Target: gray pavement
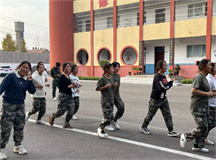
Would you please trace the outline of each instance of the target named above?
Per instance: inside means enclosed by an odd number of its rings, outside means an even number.
[[[30,117],[30,121],[26,123],[25,130],[25,136],[23,144],[28,151],[27,155],[21,156],[13,153],[13,138],[12,134],[9,142],[7,146],[7,151],[8,159],[52,160],[71,159],[129,159],[133,160],[138,159],[191,159],[211,159],[215,158],[215,145],[206,145],[206,147],[210,149],[210,153],[203,153],[191,151],[193,142],[189,142],[184,149],[180,148],[179,143],[179,138],[172,138],[167,136],[167,130],[162,116],[159,110],[158,112],[148,127],[152,133],[151,135],[145,135],[139,131],[139,127],[142,125],[143,119],[147,113],[148,107],[149,96],[151,92],[151,85],[137,84],[121,84],[121,96],[125,103],[126,109],[124,115],[118,122],[121,128],[120,130],[112,132],[106,132],[110,135],[110,139],[101,139],[96,136],[96,130],[102,118],[102,114],[100,104],[100,92],[95,91],[96,82],[90,82],[82,81],[83,87],[81,88],[80,99],[80,108],[77,114],[78,120],[73,120],[70,122],[75,128],[71,130],[66,130],[62,128],[64,121],[64,117],[61,117],[55,120],[56,126],[42,125],[38,125],[33,122],[36,118],[37,114]],[[172,113],[175,130],[182,133],[187,132],[194,128],[196,126],[189,110],[190,100],[190,91],[191,87],[187,86],[175,86],[168,91],[168,97]],[[47,111],[42,120],[48,123],[48,116],[55,112],[57,107],[57,101],[53,101],[51,97],[51,86],[47,90]],[[26,104],[26,111],[30,110],[32,106],[32,97],[27,93]],[[209,138],[216,142],[215,129],[210,132]]]

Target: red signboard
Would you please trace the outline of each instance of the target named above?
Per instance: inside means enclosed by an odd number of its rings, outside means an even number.
[[[108,5],[108,0],[99,0],[99,7],[101,8],[102,7],[106,7],[104,6]]]

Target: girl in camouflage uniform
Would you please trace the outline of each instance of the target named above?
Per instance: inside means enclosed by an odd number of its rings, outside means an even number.
[[[14,129],[14,138],[15,146],[13,150],[14,153],[22,154],[26,154],[28,152],[22,147],[21,143],[23,140],[23,133],[25,122],[25,106],[24,102],[26,95],[26,91],[27,91],[31,94],[35,94],[35,87],[32,80],[33,80],[31,74],[29,73],[31,69],[31,65],[28,61],[23,61],[19,66],[17,71],[15,73],[11,73],[6,76],[3,80],[0,86],[0,96],[4,91],[3,100],[3,104],[1,120],[1,129],[0,150],[0,159],[5,159],[7,158],[5,150],[6,144],[8,143],[12,126]]]
[[[69,123],[69,122],[72,118],[74,111],[75,106],[74,101],[72,95],[71,87],[72,89],[74,86],[74,84],[72,84],[70,79],[69,76],[71,73],[71,67],[70,63],[64,63],[63,66],[63,75],[62,73],[59,79],[59,87],[58,85],[59,90],[58,101],[58,105],[57,112],[53,113],[53,115],[49,117],[49,122],[51,126],[53,126],[55,118],[57,118],[61,116],[67,111],[67,113],[65,121],[63,128],[69,128],[69,129],[73,128]]]
[[[200,72],[196,75],[195,76],[193,80],[193,84],[191,92],[192,94],[191,99],[191,103],[190,108],[191,112],[196,124],[198,126],[189,132],[181,135],[180,141],[180,145],[183,149],[185,146],[186,142],[195,139],[195,142],[193,148],[192,146],[192,150],[196,151],[209,152],[209,149],[205,148],[204,145],[205,139],[207,135],[208,131],[208,119],[207,115],[208,105],[208,101],[209,97],[212,97],[216,95],[211,90],[210,92],[210,87],[208,82],[206,78],[207,74],[211,72],[211,68],[212,69],[210,60],[204,59],[201,60],[201,61],[196,64],[200,66],[199,67]]]
[[[105,138],[109,135],[105,133],[104,129],[107,125],[111,124],[110,123],[113,119],[113,114],[114,96],[114,89],[118,84],[112,80],[114,79],[111,78],[111,74],[113,74],[113,68],[112,64],[108,63],[104,65],[104,73],[102,77],[99,80],[97,84],[96,91],[101,91],[101,105],[104,118],[104,119],[100,124],[99,128],[97,130],[98,136],[102,138]]]

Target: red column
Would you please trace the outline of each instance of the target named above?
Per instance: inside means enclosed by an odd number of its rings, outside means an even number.
[[[117,1],[115,0],[113,0],[113,60],[114,62],[117,61],[117,53],[116,55],[117,49]]]
[[[206,59],[212,60],[211,59],[211,41],[212,35],[211,37],[212,23],[212,0],[208,0],[207,5],[207,26],[206,41]]]
[[[49,0],[49,14],[50,44],[50,68],[54,67],[56,62],[60,62],[61,64],[65,62],[74,61],[74,25],[73,4],[73,0],[63,0],[59,1],[55,0]]]
[[[175,52],[174,54],[175,49],[175,45],[174,30],[175,14],[175,0],[170,0],[170,62],[169,62],[172,66],[173,74],[174,72],[175,65],[174,62],[174,58]]]
[[[93,0],[91,0],[90,5],[90,14],[91,22],[90,26],[91,24],[90,28],[90,32],[91,36],[90,35],[91,39],[90,44],[90,48],[91,52],[90,50],[91,54],[91,75],[93,78],[94,74],[94,19],[93,8],[93,4],[94,6]]]
[[[144,8],[144,1],[142,0],[140,0],[139,7],[139,53],[140,51],[139,56],[140,59],[141,57],[141,65],[139,62],[139,66],[140,64],[142,68],[142,74],[144,74],[144,68],[145,70],[144,65],[144,48],[143,33],[143,18],[144,14],[143,16],[144,10],[143,12]]]

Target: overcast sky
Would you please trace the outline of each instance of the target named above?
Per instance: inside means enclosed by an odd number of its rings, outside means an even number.
[[[24,38],[26,42],[26,47],[27,45],[28,49],[32,49],[32,47],[37,47],[48,48],[49,50],[49,29],[48,31],[49,25],[49,0],[0,0],[0,41],[2,42],[3,39],[6,35],[6,33],[10,33],[15,41],[15,36],[14,23],[15,21],[19,21],[24,22]],[[2,49],[2,45],[0,43],[0,49]]]

